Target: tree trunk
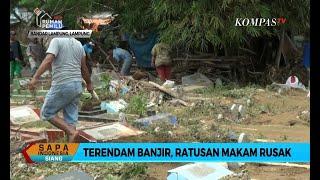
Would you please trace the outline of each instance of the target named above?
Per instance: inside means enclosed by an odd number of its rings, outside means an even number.
[[[21,23],[24,25],[26,25],[26,22],[22,19],[20,17],[15,11],[15,8],[14,10],[13,8],[12,13],[20,22]]]
[[[281,59],[282,49],[284,41],[284,30],[282,30],[282,32],[280,36],[280,38],[279,47],[277,52],[276,61],[275,61],[278,69],[280,66]]]

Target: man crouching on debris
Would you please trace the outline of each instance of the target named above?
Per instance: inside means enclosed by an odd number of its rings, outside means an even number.
[[[128,76],[130,73],[130,71],[132,63],[132,55],[126,50],[121,48],[117,48],[113,49],[114,48],[109,48],[107,51],[108,55],[108,59],[112,59],[117,62],[117,63],[122,64],[120,74],[123,76]]]
[[[156,67],[156,70],[162,82],[170,79],[171,73],[171,67],[172,61],[170,55],[170,49],[168,45],[164,43],[156,43],[151,52],[152,56],[152,60],[151,65],[152,67]]]
[[[92,93],[93,89],[91,82],[90,77],[86,64],[86,59],[84,50],[80,42],[73,38],[53,38],[50,43],[46,53],[48,53],[33,77],[29,85],[29,90],[34,90],[37,83],[41,75],[52,66],[52,81],[50,90],[47,94],[41,110],[41,117],[43,120],[47,120],[53,125],[66,132],[69,142],[75,142],[80,132],[76,130],[76,125],[78,118],[78,105],[83,88],[82,87],[82,77],[86,82],[88,91]],[[64,118],[60,118],[57,114],[62,109]]]

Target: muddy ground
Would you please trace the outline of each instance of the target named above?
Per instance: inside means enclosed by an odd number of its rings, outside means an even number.
[[[126,138],[112,141],[115,142],[121,142],[125,141],[138,142],[165,142],[176,141],[199,142],[235,142],[227,136],[232,133],[238,135],[243,132],[247,134],[251,140],[258,139],[262,139],[279,142],[309,142],[310,138],[309,134],[310,130],[309,124],[310,120],[309,112],[310,106],[307,96],[307,92],[296,90],[291,90],[279,93],[266,87],[249,86],[242,88],[229,87],[217,88],[208,88],[191,92],[184,94],[190,97],[194,97],[193,106],[189,107],[185,107],[180,105],[175,106],[166,101],[156,111],[163,112],[170,112],[178,117],[178,127],[173,127],[169,124],[155,124],[147,129],[145,129],[147,133],[143,136]],[[166,179],[168,170],[185,164],[183,163],[108,163],[101,164],[85,163],[80,164],[58,163],[31,165],[26,165],[22,156],[13,152],[11,156],[11,179],[35,179],[54,174],[59,173],[74,169],[79,169],[99,179]],[[262,166],[258,164],[250,163],[245,163],[247,164],[234,172],[239,172],[243,170],[247,171],[247,177],[237,178],[240,179],[309,179],[310,175],[310,171],[306,169],[280,166]],[[230,113],[230,107],[234,104],[242,104],[245,108],[245,113],[237,120],[237,116]],[[20,141],[11,141],[17,143]]]

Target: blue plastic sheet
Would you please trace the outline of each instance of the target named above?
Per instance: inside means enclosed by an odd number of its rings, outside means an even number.
[[[304,45],[303,60],[303,65],[307,68],[311,67],[310,66],[310,43],[305,43]]]
[[[156,43],[157,41],[157,37],[156,33],[150,33],[145,40],[141,41],[142,40],[138,40],[131,36],[128,36],[128,43],[130,47],[134,53],[136,58],[137,65],[140,67],[147,68],[151,68],[151,60],[152,56],[151,55],[151,51],[153,47]]]

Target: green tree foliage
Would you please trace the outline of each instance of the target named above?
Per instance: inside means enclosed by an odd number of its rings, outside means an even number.
[[[274,36],[278,35],[282,30],[289,31],[293,34],[300,34],[309,30],[309,16],[310,4],[309,0],[219,0],[124,0],[45,0],[36,0],[32,1],[26,0],[14,0],[10,3],[12,7],[17,5],[27,7],[32,10],[36,7],[41,7],[52,15],[59,14],[64,17],[64,23],[72,28],[77,28],[76,19],[84,14],[102,11],[111,10],[115,13],[119,14],[118,19],[121,26],[121,30],[130,33],[144,33],[152,31],[158,31],[160,40],[173,46],[182,48],[186,50],[196,50],[207,51],[210,45],[217,49],[223,49],[235,54],[239,47],[245,46],[251,38]],[[261,18],[276,18],[283,17],[287,19],[286,24],[275,27],[254,27],[250,26],[244,27],[235,27],[236,18]]]
[[[222,48],[234,50],[244,45],[245,41],[249,38],[254,38],[268,36],[277,35],[282,28],[296,34],[306,31],[309,25],[309,9],[310,5],[308,0],[297,0],[293,1],[277,0],[273,1],[251,0],[192,0],[179,0],[175,1],[169,0],[149,0],[139,1],[135,0],[129,1],[113,1],[120,6],[114,6],[116,11],[120,13],[120,22],[123,29],[132,32],[143,32],[150,29],[159,31],[160,40],[169,44],[175,47],[183,47],[187,50],[194,49],[206,51],[210,43],[216,48]],[[276,27],[254,27],[250,26],[246,27],[235,27],[236,18],[261,18],[274,18],[283,17],[287,19],[286,25]]]

